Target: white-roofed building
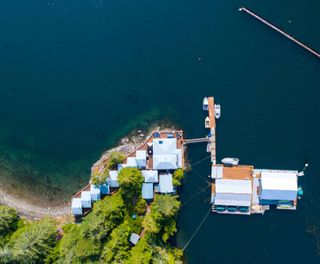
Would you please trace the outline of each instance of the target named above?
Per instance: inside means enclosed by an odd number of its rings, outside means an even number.
[[[298,184],[297,183],[297,173],[293,172],[279,171],[261,171],[261,191],[260,200],[282,200],[293,201],[297,199]]]
[[[144,178],[146,183],[157,183],[159,181],[158,178],[158,171],[156,170],[142,170],[141,172]]]
[[[177,146],[177,142],[176,138],[164,138],[162,139],[153,139],[153,155],[164,154],[172,154],[176,152]]]
[[[214,203],[215,205],[232,206],[244,206],[248,207],[251,205],[252,195],[252,180],[246,180],[224,179],[216,179],[215,187],[216,189]]]
[[[137,150],[136,153],[136,163],[138,168],[145,168],[146,166],[147,154],[146,150]]]
[[[153,142],[153,169],[158,170],[174,170],[178,168],[182,168],[182,151],[181,149],[177,149],[177,139],[175,138],[162,138],[160,139],[154,139]]]
[[[137,166],[136,157],[128,157],[127,160],[126,167],[133,168],[137,168]]]
[[[158,170],[173,170],[178,168],[177,165],[177,155],[175,154],[159,154],[157,155],[153,155],[153,169]]]
[[[140,238],[140,236],[138,234],[134,233],[132,233],[129,240],[133,245],[136,245],[138,242]]]
[[[110,170],[109,172],[108,183],[109,181],[109,186],[112,188],[117,188],[119,187],[118,176],[118,171],[114,170]]]
[[[162,174],[160,175],[159,176],[159,192],[162,193],[173,193],[173,189],[172,174]]]
[[[72,214],[75,215],[82,215],[82,207],[81,198],[73,198],[72,200],[71,211],[72,209]]]
[[[143,183],[142,188],[142,198],[148,200],[153,199],[154,195],[153,183]]]
[[[82,191],[81,194],[81,202],[82,208],[90,208],[92,207],[92,203],[90,191]]]
[[[96,201],[101,199],[101,194],[100,187],[95,185],[91,185],[90,187],[90,191],[91,199],[92,201]]]

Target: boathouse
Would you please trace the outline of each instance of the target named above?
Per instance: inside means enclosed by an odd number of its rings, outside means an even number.
[[[216,191],[215,195],[214,204],[218,210],[228,209],[230,211],[244,210],[249,211],[249,207],[251,206],[252,194],[252,180],[245,180],[217,179],[215,185]]]
[[[298,187],[297,182],[297,172],[275,171],[272,170],[268,171],[261,171],[261,188],[260,203],[265,204],[276,204],[281,203],[284,201],[295,201],[297,198]]]

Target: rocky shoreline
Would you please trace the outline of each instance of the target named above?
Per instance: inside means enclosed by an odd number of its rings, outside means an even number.
[[[7,192],[4,187],[0,187],[0,204],[4,204],[17,210],[20,215],[32,220],[39,219],[45,217],[53,217],[59,220],[64,221],[72,217],[70,210],[70,203],[65,203],[60,206],[48,206],[47,204],[41,205],[36,205],[30,200],[22,197],[18,195]],[[172,128],[163,128],[160,126],[154,125],[147,131],[141,129],[137,129],[131,132],[129,135],[122,138],[120,140],[117,147],[110,149],[103,153],[99,159],[93,166],[95,166],[107,159],[111,152],[116,151],[120,152],[126,155],[132,152],[145,141],[145,139],[151,135],[153,131],[157,130],[174,129]],[[88,178],[89,181],[89,175]]]

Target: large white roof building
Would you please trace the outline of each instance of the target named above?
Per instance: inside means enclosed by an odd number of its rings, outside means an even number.
[[[261,194],[260,198],[264,200],[287,200],[292,201],[296,200],[297,196],[298,187],[297,180],[297,174],[294,172],[269,171],[268,171],[261,171]]]
[[[178,152],[177,146],[177,142],[176,138],[164,138],[160,139],[154,139],[153,142],[153,169],[158,170],[174,170],[178,168],[179,166],[182,167],[182,154]]]
[[[252,198],[252,180],[245,180],[223,179],[216,179],[216,183],[215,185],[216,190],[215,203],[216,205],[235,206],[250,206]]]

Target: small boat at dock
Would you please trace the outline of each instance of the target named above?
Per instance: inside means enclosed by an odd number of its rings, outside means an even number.
[[[227,166],[237,166],[239,163],[239,159],[237,158],[225,158],[221,160],[222,163]]]
[[[210,121],[209,117],[206,117],[205,122],[205,128],[210,128]]]
[[[204,111],[208,111],[208,98],[206,97],[204,97],[203,102],[203,109]]]
[[[211,151],[211,143],[208,143],[207,146],[207,150],[206,150],[209,154]]]
[[[215,116],[218,120],[220,118],[221,114],[221,108],[220,104],[215,104]]]

